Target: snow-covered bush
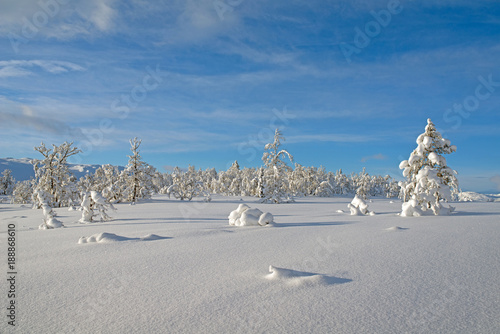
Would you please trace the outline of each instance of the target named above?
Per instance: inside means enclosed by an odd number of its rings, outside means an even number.
[[[274,223],[273,215],[270,213],[264,213],[258,209],[252,208],[245,204],[240,204],[237,209],[231,212],[228,218],[229,220],[229,225],[238,226],[260,226],[273,225]]]
[[[368,210],[368,205],[360,196],[356,195],[355,196],[352,201],[348,205],[349,210],[350,208],[351,214],[352,215],[374,215],[374,213]]]
[[[89,191],[91,192],[84,193],[81,205],[82,211],[82,216],[79,222],[84,223],[91,223],[97,220],[101,221],[101,222],[113,219],[107,214],[107,210],[111,209],[116,210],[112,204],[106,201],[106,200],[99,192],[95,191]]]
[[[458,181],[455,175],[457,173],[446,165],[446,159],[440,154],[448,154],[456,151],[456,146],[452,145],[449,140],[443,138],[437,130],[432,122],[429,118],[424,133],[417,138],[417,147],[411,154],[409,159],[401,162],[399,167],[403,170],[403,175],[408,179],[404,182],[400,182],[401,188],[401,196],[404,200],[403,209],[412,207],[411,211],[418,215],[422,212],[432,211],[434,215],[444,214],[448,214],[453,211],[453,207],[443,207],[442,201],[451,201],[453,195],[458,193]],[[410,212],[402,212],[402,216],[407,216]],[[412,201],[412,205],[405,205],[408,201]]]

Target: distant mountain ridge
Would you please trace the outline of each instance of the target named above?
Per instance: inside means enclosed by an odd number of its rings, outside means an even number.
[[[33,166],[31,163],[32,158],[22,158],[18,159],[9,157],[7,158],[0,158],[0,174],[6,169],[10,169],[12,172],[12,176],[18,181],[29,180],[30,178],[34,178],[34,173]],[[102,166],[97,164],[68,164],[71,171],[78,179],[83,176],[87,174],[93,174],[98,168]],[[120,170],[121,170],[125,167],[119,166]]]

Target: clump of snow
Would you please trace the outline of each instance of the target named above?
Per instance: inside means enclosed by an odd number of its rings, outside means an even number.
[[[104,233],[95,234],[89,237],[80,237],[78,244],[93,243],[108,243],[124,241],[148,241],[166,239],[166,237],[162,237],[158,235],[154,234],[149,234],[143,237],[139,238],[131,238],[122,236],[112,233],[102,232]]]
[[[268,212],[264,213],[260,210],[255,208],[251,208],[245,204],[240,204],[237,209],[232,211],[228,217],[229,221],[229,225],[238,226],[259,226],[274,225],[274,219],[272,214]]]
[[[402,211],[399,216],[406,217],[411,217],[413,216],[418,217],[422,215],[423,211],[420,209],[416,199],[413,198],[407,202],[402,203]]]
[[[458,195],[458,199],[459,201],[472,202],[491,202],[494,200],[486,195],[473,192],[460,192]]]
[[[357,195],[356,194],[354,198],[348,206],[351,212],[351,215],[369,215],[373,216],[375,213],[368,210],[368,206],[364,200]]]

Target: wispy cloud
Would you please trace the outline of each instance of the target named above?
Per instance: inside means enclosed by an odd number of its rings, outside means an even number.
[[[381,153],[378,154],[377,154],[370,156],[363,157],[361,160],[362,163],[364,163],[370,160],[385,160],[389,158]]]
[[[108,32],[114,29],[117,16],[118,1],[112,0],[64,1],[46,1],[24,0],[17,0],[15,1],[0,1],[0,33],[5,33],[14,34],[22,38],[46,37],[50,37],[63,40],[72,39],[77,37],[88,36],[96,32]],[[23,27],[27,25],[32,27],[28,36],[23,31]]]
[[[73,131],[73,129],[65,123],[55,119],[51,119],[46,117],[39,117],[34,115],[32,110],[28,106],[23,106],[21,113],[16,113],[16,114],[8,112],[0,111],[0,123],[4,128],[21,127],[28,127],[34,129],[43,133],[49,133],[53,134],[62,135],[69,133]]]
[[[70,62],[66,61],[48,60],[9,60],[7,61],[0,61],[0,77],[9,77],[24,76],[34,74],[33,70],[37,68],[42,70],[53,74],[57,74],[64,73],[72,71],[85,71],[85,68],[77,64]]]
[[[489,180],[496,186],[496,189],[500,191],[500,175],[496,175],[492,176]]]
[[[370,142],[376,140],[380,140],[376,136],[370,135],[342,134],[316,134],[312,135],[300,135],[290,136],[286,138],[286,143],[296,143],[319,142],[326,142],[349,143],[353,143]]]

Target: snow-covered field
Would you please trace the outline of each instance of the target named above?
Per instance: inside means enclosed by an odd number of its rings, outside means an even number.
[[[399,201],[375,199],[368,207],[376,216],[350,216],[347,205],[353,198],[299,198],[296,203],[275,205],[258,203],[256,199],[214,196],[212,203],[171,201],[166,196],[156,196],[151,200],[134,205],[117,204],[117,211],[109,213],[114,219],[106,223],[79,224],[81,211],[55,210],[66,228],[38,230],[43,212],[25,206],[0,203],[0,246],[6,254],[8,224],[16,224],[16,328],[7,325],[7,280],[2,278],[2,333],[500,333],[500,202],[455,202],[457,214],[403,219],[395,215],[402,209]],[[274,215],[275,226],[229,226],[228,215],[242,203]],[[7,260],[4,254],[3,271],[7,273]]]

